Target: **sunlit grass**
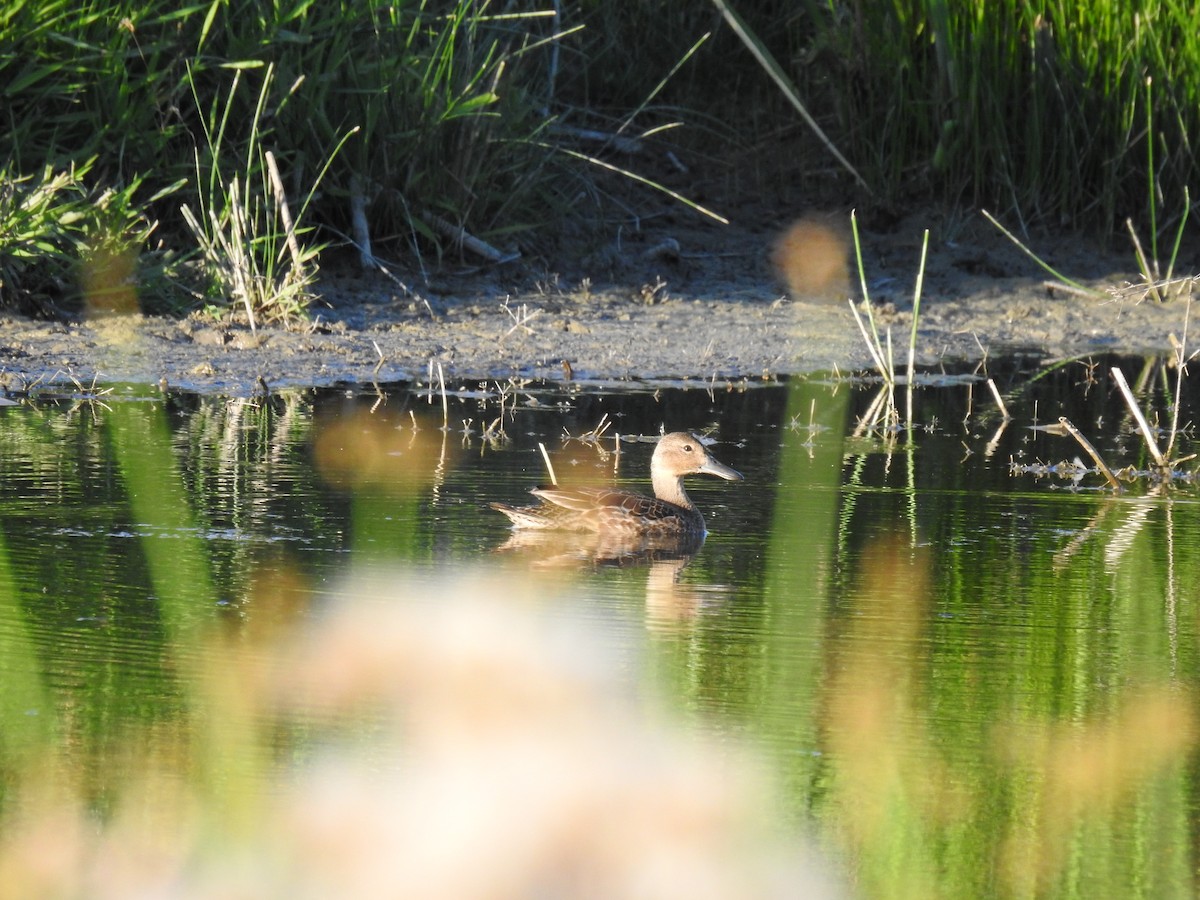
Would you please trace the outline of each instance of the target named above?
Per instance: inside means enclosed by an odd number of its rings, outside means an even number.
[[[190,253],[190,235],[178,207],[187,196],[208,257],[259,259],[255,278],[270,282],[283,275],[287,310],[302,306],[304,278],[287,274],[311,264],[311,253],[298,251],[280,199],[285,190],[297,208],[313,199],[316,218],[345,234],[354,208],[368,218],[362,249],[369,259],[371,234],[403,240],[400,253],[444,251],[450,242],[428,223],[440,219],[474,233],[528,228],[532,199],[545,199],[547,154],[528,141],[547,124],[527,96],[539,62],[555,39],[545,10],[502,14],[469,0],[447,4],[301,4],[280,7],[240,2],[188,6],[147,0],[132,10],[97,0],[83,4],[0,4],[0,79],[8,85],[5,136],[0,141],[0,198],[45,168],[72,173],[75,204],[141,183],[132,214],[163,223],[159,237],[178,253]],[[0,264],[22,252],[22,234],[50,234],[65,221],[54,205],[28,203],[40,220],[20,232],[0,232]],[[24,267],[41,273],[75,248],[46,240]],[[270,64],[279,75],[256,91],[236,91],[240,73],[265,70]],[[278,160],[279,184],[269,185],[262,154],[270,149]],[[227,278],[218,282],[226,294],[254,292],[253,278],[236,279],[232,291]],[[322,178],[323,171],[342,140],[357,129],[360,135]],[[26,287],[51,276],[25,271]],[[223,263],[212,265],[218,273],[235,268]],[[294,244],[282,259],[273,251]]]
[[[1156,248],[1159,234],[1178,220],[1179,200],[1199,174],[1193,142],[1200,121],[1200,35],[1196,10],[1183,0],[1152,0],[1133,8],[1103,0],[1081,3],[924,1],[912,4],[863,4],[852,13],[841,7],[757,8],[749,42],[769,52],[756,52],[765,70],[806,118],[815,103],[838,127],[827,126],[830,159],[849,159],[875,196],[904,204],[915,192],[928,193],[950,203],[997,208],[1004,220],[1050,228],[1097,227],[1114,232],[1128,215],[1148,225]],[[767,45],[793,44],[791,67],[781,72]],[[717,7],[751,12],[751,5],[715,0]],[[1173,220],[1156,214],[1174,206]]]
[[[604,204],[608,172],[718,218],[729,218],[703,187],[656,177],[657,162],[624,156],[670,138],[721,167],[732,157],[727,182],[763,194],[747,171],[766,165],[749,151],[771,146],[799,122],[819,139],[785,164],[804,185],[892,208],[925,198],[965,208],[984,204],[1021,235],[1031,226],[1119,231],[1130,218],[1144,238],[1148,282],[1173,281],[1158,269],[1159,255],[1175,257],[1198,171],[1193,137],[1200,129],[1200,29],[1195,10],[1181,0],[1147,0],[1134,11],[1104,0],[1085,3],[988,2],[891,4],[718,3],[706,19],[687,5],[570,3],[501,10],[474,0],[396,5],[379,2],[264,6],[242,1],[180,6],[157,0],[116,7],[107,0],[0,3],[0,79],[6,86],[6,125],[0,140],[0,303],[49,311],[79,238],[72,219],[105,196],[120,197],[130,223],[161,223],[138,231],[136,249],[192,254],[194,240],[179,209],[186,198],[209,253],[246,257],[295,235],[270,207],[282,192],[261,189],[255,143],[274,152],[285,192],[294,203],[315,187],[308,224],[328,226],[327,239],[354,241],[368,267],[399,256],[420,267],[450,256],[495,263],[524,253],[527,234],[549,244],[564,218],[586,227]],[[192,183],[209,111],[229,105],[216,182]],[[277,75],[267,100],[230,91],[238,75],[271,64]],[[3,206],[16,193],[30,199],[16,228]],[[341,139],[357,129],[324,178],[317,177]],[[823,174],[832,163],[843,175],[832,187]],[[241,234],[231,234],[233,209],[241,209]],[[40,236],[37,255],[27,255],[29,236]],[[37,200],[42,187],[57,195],[53,203]],[[303,297],[304,285],[287,284],[293,298]]]

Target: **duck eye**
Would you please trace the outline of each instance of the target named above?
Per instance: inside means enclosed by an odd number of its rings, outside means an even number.
[[[686,452],[692,452],[694,447],[690,444],[685,444],[683,448]]]

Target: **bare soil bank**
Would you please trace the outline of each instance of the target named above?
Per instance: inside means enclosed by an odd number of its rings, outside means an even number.
[[[57,323],[0,315],[0,386],[15,392],[34,382],[160,383],[199,391],[237,394],[278,387],[424,380],[430,360],[441,363],[447,380],[527,378],[563,380],[569,367],[575,380],[716,381],[771,378],[779,375],[868,368],[871,359],[846,306],[788,300],[766,260],[773,229],[700,225],[681,230],[668,224],[582,258],[569,272],[531,274],[530,267],[465,276],[443,275],[408,292],[379,274],[329,278],[312,327],[300,331],[269,327],[257,330],[196,316],[181,320],[140,315]],[[972,221],[955,229],[954,239],[931,239],[919,322],[918,361],[927,366],[1022,350],[1052,358],[1114,351],[1162,351],[1184,327],[1184,302],[1159,303],[1125,287],[1137,280],[1132,252],[1100,253],[1079,240],[1037,249],[1061,272],[1112,293],[1103,301],[1046,289],[1044,272],[987,224]],[[913,286],[919,262],[921,220],[911,226],[864,236],[869,284],[879,321],[890,327],[899,360],[908,344]],[[667,238],[678,242],[679,254],[660,251]]]

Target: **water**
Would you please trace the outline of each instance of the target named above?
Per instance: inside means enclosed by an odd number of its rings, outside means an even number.
[[[1004,424],[979,380],[929,377],[914,395],[913,430],[860,424],[879,388],[814,378],[766,385],[697,385],[693,390],[466,385],[449,397],[447,430],[439,397],[403,389],[301,392],[256,399],[159,395],[141,388],[97,396],[34,397],[0,411],[0,711],[9,831],[38,809],[46,768],[75,787],[82,809],[118,825],[133,795],[177,810],[207,803],[214,819],[247,817],[247,799],[277,794],[277,779],[349,740],[385,771],[378,738],[392,719],[378,708],[331,732],[319,706],[291,709],[281,693],[379,691],[373,651],[395,679],[432,687],[454,679],[411,669],[426,645],[390,619],[399,610],[449,608],[463,592],[506,604],[515,620],[534,608],[536,620],[579,624],[568,665],[583,665],[597,648],[634,682],[637,699],[719,748],[747,748],[770,781],[779,816],[808,835],[860,896],[1193,896],[1198,596],[1200,533],[1195,486],[1182,478],[1169,488],[1140,477],[1117,495],[1097,476],[1047,475],[1046,466],[1084,455],[1072,439],[1028,427],[1069,417],[1113,467],[1148,468],[1148,456],[1115,391],[1077,363],[1047,375],[1016,358],[991,364],[1015,420]],[[712,431],[714,455],[746,475],[741,484],[695,478],[688,486],[711,532],[694,558],[601,561],[570,546],[505,550],[511,531],[489,501],[524,502],[528,488],[546,480],[543,443],[560,479],[644,485],[652,436],[662,426]],[[325,631],[351,576],[371,605],[362,649],[273,682],[277,648]],[[1138,394],[1167,423],[1166,379],[1148,368]],[[504,625],[481,639],[502,647]],[[1121,361],[1132,378],[1142,361]]]

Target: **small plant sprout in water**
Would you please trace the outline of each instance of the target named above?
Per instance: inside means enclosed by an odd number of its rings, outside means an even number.
[[[495,382],[494,386],[499,405],[498,415],[483,428],[481,436],[485,441],[494,446],[505,442],[509,439],[505,429],[505,418],[507,413],[509,419],[515,419],[516,409],[516,388],[513,380],[503,383]]]
[[[806,437],[801,445],[810,451],[814,448],[817,435],[830,430],[829,426],[816,421],[816,398],[810,400],[807,423],[801,420],[801,414],[793,415],[788,425],[788,429],[795,433],[806,433]]]
[[[1115,469],[1107,463],[1093,444],[1073,422],[1063,415],[1056,424],[1031,426],[1034,430],[1073,437],[1092,461],[1096,471],[1103,476],[1108,486],[1117,491],[1123,490],[1125,483],[1147,480],[1156,487],[1182,483],[1195,483],[1198,472],[1180,470],[1180,465],[1195,458],[1197,453],[1175,456],[1178,440],[1188,429],[1179,426],[1179,413],[1187,364],[1196,354],[1188,356],[1185,349],[1186,321],[1183,341],[1177,342],[1174,360],[1177,374],[1174,397],[1170,399],[1171,423],[1165,431],[1148,420],[1121,368],[1113,365],[1110,374],[1153,464],[1149,469],[1140,470],[1131,465]],[[1012,474],[1064,475],[1076,482],[1089,471],[1078,459],[1074,464],[1061,463],[1056,465],[1038,464],[1026,465],[1010,464]],[[1165,433],[1165,447],[1159,444]]]
[[[564,429],[563,442],[568,443],[574,441],[598,447],[599,448],[601,440],[612,424],[609,420],[607,413],[604,413],[594,428],[577,436],[572,435]]]
[[[100,373],[95,373],[89,385],[85,385],[74,374],[60,372],[55,375],[64,374],[72,382],[76,391],[72,398],[74,403],[70,410],[71,416],[85,408],[89,410],[96,421],[96,408],[100,407],[111,413],[113,409],[99,398],[112,394],[112,387],[102,388],[97,386]]]
[[[899,426],[899,414],[890,415],[895,402],[891,389],[898,383],[890,328],[886,331],[885,341],[881,341],[869,294],[856,213],[851,211],[851,224],[857,269],[862,293],[862,307],[865,312],[866,322],[852,298],[848,301],[850,309],[875,367],[886,388],[885,408],[870,418],[872,422],[887,419]],[[915,281],[905,380],[907,386],[905,426],[911,435],[913,418],[913,391],[916,379],[915,362],[920,307],[928,250],[929,230],[925,228],[918,269]]]
[[[503,417],[503,413],[492,421],[485,425],[481,433],[481,437],[489,444],[496,446],[507,441],[508,437],[504,428]]]

